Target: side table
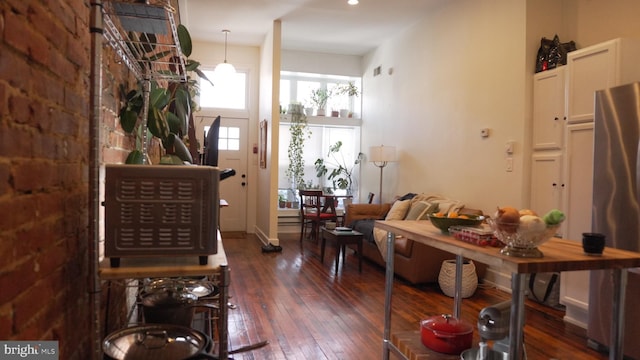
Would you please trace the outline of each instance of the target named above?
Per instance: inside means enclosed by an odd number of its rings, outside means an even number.
[[[363,234],[354,230],[347,231],[337,230],[330,230],[322,226],[321,231],[321,263],[324,259],[326,240],[328,239],[336,242],[335,272],[338,272],[340,254],[342,251],[343,263],[343,267],[345,263],[346,245],[351,244],[357,244],[357,253],[359,261],[359,272],[362,272],[362,250]]]

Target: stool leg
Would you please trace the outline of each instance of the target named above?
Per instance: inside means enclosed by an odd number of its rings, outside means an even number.
[[[335,268],[335,272],[337,275],[339,264],[340,252],[341,246],[340,241],[338,238],[336,241],[336,249]]]
[[[321,263],[323,263],[325,252],[326,239],[324,235],[324,233],[322,233],[321,236]]]
[[[361,274],[362,270],[362,251],[363,243],[361,238],[358,242],[358,249],[359,267],[359,271]]]

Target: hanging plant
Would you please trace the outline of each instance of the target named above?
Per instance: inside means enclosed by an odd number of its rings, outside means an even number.
[[[291,139],[290,140],[288,150],[288,155],[289,165],[285,172],[285,174],[294,189],[299,189],[304,188],[305,183],[304,180],[304,140],[310,138],[311,134],[306,117],[302,111],[296,111],[290,114],[291,119],[290,128]]]

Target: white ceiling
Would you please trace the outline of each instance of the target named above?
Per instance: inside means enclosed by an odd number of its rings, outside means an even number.
[[[261,45],[267,33],[271,31],[274,20],[280,19],[282,23],[282,49],[353,55],[362,55],[375,48],[386,38],[417,22],[429,10],[448,0],[361,0],[359,5],[352,6],[347,4],[347,0],[179,0],[180,21],[187,27],[194,40],[217,42],[224,42],[223,29],[229,29],[228,45]]]

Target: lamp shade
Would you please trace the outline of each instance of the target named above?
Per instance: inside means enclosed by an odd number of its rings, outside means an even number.
[[[226,82],[226,80],[231,79],[236,72],[236,71],[235,67],[231,64],[227,62],[226,61],[217,65],[214,71],[214,78],[220,81]]]
[[[370,147],[369,157],[369,161],[374,162],[379,162],[383,163],[396,161],[396,150],[395,146],[386,146],[382,145],[380,146],[376,146]]]

